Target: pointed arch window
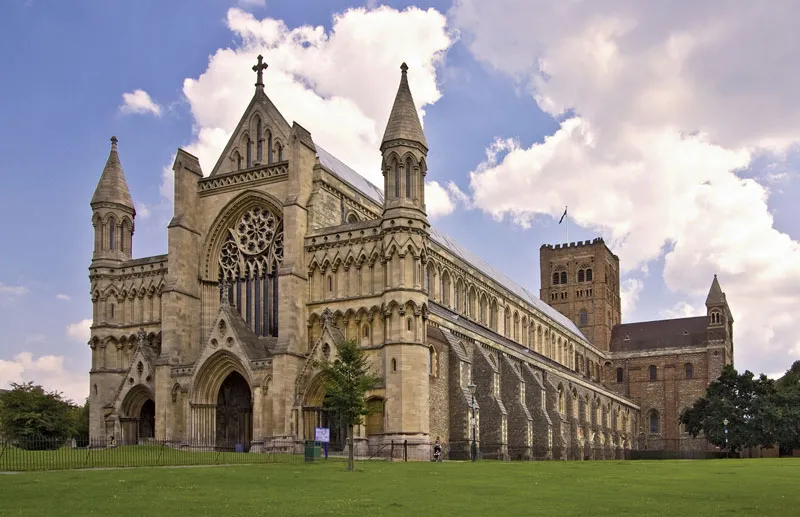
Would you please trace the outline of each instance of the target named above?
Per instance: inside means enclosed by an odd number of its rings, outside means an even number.
[[[399,164],[395,159],[394,165],[395,193],[395,197],[400,197],[401,193],[401,179],[399,167]]]
[[[246,167],[248,168],[252,167],[252,150],[251,139],[248,137],[246,140]]]
[[[620,367],[616,369],[616,382],[618,383],[622,383],[624,379],[624,372],[623,368]]]
[[[407,198],[412,198],[412,162],[410,158],[407,158],[405,166],[405,180],[406,184],[405,189],[405,194]]]
[[[588,269],[586,269],[586,274],[585,272],[587,282],[592,281],[593,279],[592,269],[590,268]]]
[[[260,118],[256,118],[256,126],[257,138],[256,142],[257,146],[257,162],[260,164],[263,160],[263,130],[261,120]]]
[[[560,274],[560,283],[563,284],[567,284],[567,273],[566,271],[562,271]]]
[[[268,209],[257,207],[244,213],[233,227],[228,230],[229,235],[222,247],[219,257],[220,301],[226,299],[241,314],[243,319],[255,334],[261,336],[278,336],[278,271],[283,258],[283,235],[281,219]]]
[[[113,217],[109,219],[109,250],[115,250],[116,230],[116,222]]]
[[[552,282],[554,285],[558,285],[560,283],[559,281],[560,277],[559,273],[555,272],[554,274],[553,272],[553,278]]]
[[[585,280],[585,270],[581,269],[578,271],[577,280],[579,282],[584,282]]]
[[[236,169],[241,171],[242,167],[242,157],[241,155],[237,150],[234,155],[234,157],[236,164]]]
[[[654,365],[650,365],[648,369],[649,376],[649,380],[652,381],[656,381],[657,379],[657,367]]]
[[[277,146],[278,154],[278,161],[280,162],[284,160],[283,153],[283,147],[279,142]]]
[[[268,128],[267,133],[267,152],[268,154],[267,159],[270,164],[273,162],[273,151],[272,134],[270,130]]]

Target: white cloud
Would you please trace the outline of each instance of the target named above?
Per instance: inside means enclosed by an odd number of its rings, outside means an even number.
[[[66,329],[66,333],[68,337],[77,342],[84,343],[88,343],[90,336],[90,328],[92,323],[92,319],[85,319],[78,322],[67,325]]]
[[[314,140],[377,185],[382,185],[379,146],[400,78],[399,65],[405,61],[409,66],[409,81],[420,116],[424,118],[424,108],[438,100],[441,95],[437,87],[436,68],[453,39],[445,28],[446,18],[435,10],[410,7],[402,11],[383,6],[375,9],[356,8],[334,15],[331,30],[306,25],[290,28],[283,21],[270,18],[258,19],[251,14],[236,8],[228,10],[227,25],[242,43],[234,48],[219,49],[211,56],[207,69],[197,78],[185,79],[183,89],[195,120],[195,135],[185,150],[199,157],[204,174],[209,174],[253,94],[254,75],[251,68],[260,53],[270,66],[264,74],[265,92],[289,122],[295,120],[310,131]],[[172,196],[172,172],[165,170],[162,176],[162,195],[169,200]]]
[[[135,202],[136,216],[138,218],[145,219],[149,218],[152,212],[149,206],[142,202]]]
[[[56,299],[64,301],[69,301],[71,300],[71,296],[64,294],[58,293],[60,294],[56,294]]]
[[[59,391],[67,398],[78,404],[82,404],[88,394],[88,388],[89,378],[88,373],[78,373],[65,370],[63,356],[47,355],[36,358],[30,353],[24,352],[14,356],[13,360],[0,360],[0,387],[7,387],[12,383],[32,382],[41,385],[51,391]]]
[[[19,285],[10,285],[0,282],[0,298],[11,299],[17,298],[28,294],[29,290],[27,287]]]
[[[123,99],[123,103],[119,108],[120,113],[127,114],[152,114],[156,116],[161,116],[161,107],[151,99],[150,95],[145,91],[141,89],[137,89],[132,92],[122,94]]]
[[[643,282],[640,279],[630,278],[623,281],[620,286],[621,310],[624,319],[624,314],[630,314],[634,309],[644,286]]]
[[[448,191],[437,182],[426,182],[425,187],[425,198],[426,210],[429,217],[433,218],[448,215],[455,210],[455,205],[451,199]]]
[[[266,0],[238,0],[238,5],[244,8],[261,8],[266,7]]]
[[[471,175],[470,191],[476,205],[495,217],[526,226],[538,215],[557,216],[566,204],[576,223],[599,230],[620,256],[623,267],[630,271],[664,254],[664,280],[668,288],[689,297],[705,297],[713,274],[717,272],[736,318],[737,363],[753,370],[777,371],[800,357],[800,328],[791,322],[800,309],[800,244],[774,228],[767,202],[769,191],[756,180],[738,177],[735,172],[753,164],[753,158],[774,155],[776,160],[800,139],[800,70],[785,64],[800,61],[800,35],[791,24],[800,14],[800,4],[785,2],[766,8],[740,2],[702,5],[686,0],[661,5],[625,0],[598,3],[503,0],[492,3],[458,0],[449,15],[476,57],[528,88],[542,110],[558,118],[561,128],[542,142],[524,149],[512,140],[500,138],[487,149],[487,158]]]
[[[682,301],[677,303],[670,308],[664,309],[659,312],[660,317],[669,319],[678,318],[683,318],[700,316],[704,316],[706,313],[706,307],[696,308],[692,305],[684,301]]]

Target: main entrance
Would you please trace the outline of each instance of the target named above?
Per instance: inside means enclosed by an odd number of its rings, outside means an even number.
[[[217,399],[216,414],[216,446],[221,449],[243,451],[248,451],[252,440],[252,397],[249,385],[242,375],[234,371],[227,376],[220,387]]]

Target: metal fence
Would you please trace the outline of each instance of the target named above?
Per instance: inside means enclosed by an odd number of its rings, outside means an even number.
[[[62,470],[67,469],[171,466],[282,463],[304,462],[303,446],[293,441],[275,441],[253,442],[246,452],[241,445],[195,443],[183,441],[165,441],[149,440],[134,444],[116,443],[110,440],[90,440],[27,439],[12,441],[0,441],[0,471]]]

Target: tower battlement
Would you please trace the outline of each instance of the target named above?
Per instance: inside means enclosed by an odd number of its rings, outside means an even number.
[[[619,258],[610,250],[601,236],[590,240],[542,245],[540,249],[540,261],[541,281],[540,298],[574,322],[594,345],[603,350],[608,350],[612,327],[621,322],[621,306],[619,288]]]
[[[567,242],[556,244],[543,244],[540,249],[563,249],[580,247],[589,246],[600,243],[604,243],[603,237],[597,237],[597,238],[590,240]]]

